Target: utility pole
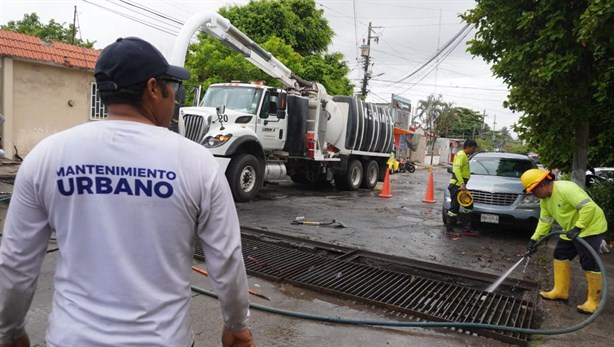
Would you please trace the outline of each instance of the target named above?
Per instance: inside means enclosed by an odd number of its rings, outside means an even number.
[[[76,28],[76,19],[77,11],[77,7],[75,4],[74,9],[73,23],[72,32],[72,41],[71,41],[73,45],[75,44]]]
[[[495,135],[496,119],[496,115],[494,115],[493,126],[492,133],[492,135],[493,145],[495,140]]]
[[[369,69],[370,65],[370,45],[372,37],[371,34],[373,29],[371,21],[369,22],[368,31],[367,43],[362,45],[361,46],[361,56],[364,57],[364,68],[363,66],[364,74],[363,81],[361,91],[361,97],[364,101],[368,93],[368,82],[370,78],[370,73]],[[375,42],[378,42],[379,36],[374,36],[373,38]]]

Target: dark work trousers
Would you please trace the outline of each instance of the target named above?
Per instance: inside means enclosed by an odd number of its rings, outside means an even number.
[[[585,271],[600,272],[595,259],[590,252],[583,245],[576,241],[570,241],[559,238],[556,245],[553,255],[554,259],[561,260],[573,260],[578,254],[582,269]],[[588,236],[581,238],[585,241],[597,252],[599,252],[600,246],[605,234],[606,233]]]
[[[451,183],[448,187],[450,193],[451,201],[451,205],[448,211],[447,216],[447,228],[449,229],[453,228],[456,224],[457,218],[459,218],[465,229],[470,230],[471,228],[471,213],[473,209],[473,203],[467,207],[463,207],[462,211],[460,211],[461,207],[457,199],[460,191],[460,186]]]

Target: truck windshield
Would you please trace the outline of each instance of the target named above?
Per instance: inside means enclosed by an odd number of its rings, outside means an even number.
[[[256,114],[259,102],[263,93],[263,89],[258,88],[246,87],[216,86],[210,86],[207,91],[200,106],[205,107],[216,107],[221,105],[225,105],[226,109],[229,109],[244,113]]]

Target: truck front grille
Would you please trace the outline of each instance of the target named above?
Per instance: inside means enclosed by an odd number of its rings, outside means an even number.
[[[184,136],[189,139],[196,142],[200,143],[203,139],[205,127],[205,118],[199,115],[186,114],[183,117],[185,128],[185,132]]]
[[[515,193],[493,193],[481,191],[471,190],[471,194],[473,195],[474,203],[478,203],[488,205],[505,206],[509,206],[513,204],[517,199],[519,194]]]

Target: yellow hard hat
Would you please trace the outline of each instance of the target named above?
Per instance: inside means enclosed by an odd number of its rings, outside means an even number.
[[[522,174],[521,179],[522,184],[525,189],[524,190],[525,193],[531,192],[533,189],[547,177],[550,175],[550,171],[546,170],[534,169],[529,169]]]
[[[470,206],[473,202],[473,197],[471,193],[467,190],[462,190],[458,193],[457,198],[457,200],[460,205],[464,207]]]

